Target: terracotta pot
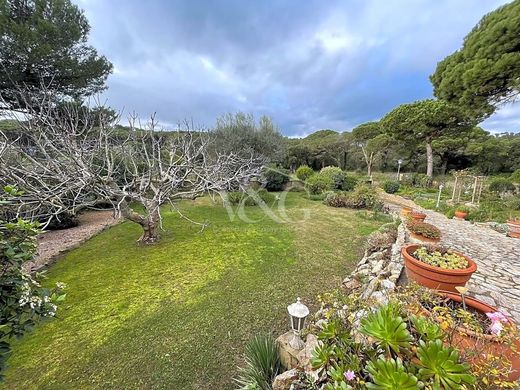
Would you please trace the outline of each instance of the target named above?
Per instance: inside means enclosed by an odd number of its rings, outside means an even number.
[[[511,237],[520,238],[520,220],[508,220],[507,223],[509,230],[509,231],[508,235]]]
[[[456,218],[465,219],[466,219],[466,218],[468,214],[467,212],[461,211],[455,211],[454,215],[455,215]]]
[[[440,238],[434,239],[436,238],[429,238],[416,233],[410,232],[410,236],[416,240],[427,244],[435,244],[439,242],[440,242]]]
[[[408,216],[412,211],[412,208],[407,206],[403,206],[405,207],[402,207],[401,211],[401,215],[404,217]]]
[[[413,219],[416,220],[423,222],[424,222],[425,218],[426,218],[426,214],[419,212],[411,212],[411,214],[410,214]]]
[[[504,369],[511,363],[511,369],[507,378],[508,381],[517,381],[520,377],[520,339],[513,340],[512,343],[517,351],[513,351],[510,344],[505,343],[496,336],[488,334],[478,334],[470,330],[457,326],[451,334],[450,344],[458,348],[463,356],[472,364],[481,364],[485,359],[485,353],[500,357]],[[465,297],[465,301],[466,305],[482,313],[497,312],[497,309],[483,302],[471,297]],[[462,302],[461,294],[444,291],[439,291],[443,296],[457,302]]]
[[[431,289],[444,290],[452,292],[456,292],[455,287],[465,285],[472,275],[477,269],[475,262],[468,257],[461,253],[455,252],[467,259],[469,264],[468,268],[461,270],[449,270],[438,267],[434,267],[414,258],[411,254],[421,245],[411,244],[402,248],[401,252],[404,259],[404,264],[408,278],[423,286]]]

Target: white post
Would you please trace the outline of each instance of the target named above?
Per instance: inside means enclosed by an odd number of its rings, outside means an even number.
[[[444,186],[442,185],[444,184],[440,184],[439,189],[439,191],[437,201],[436,208],[438,209],[440,205],[440,202],[442,190]]]

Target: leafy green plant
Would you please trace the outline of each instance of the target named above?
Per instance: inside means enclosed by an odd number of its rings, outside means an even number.
[[[393,194],[397,192],[399,190],[400,186],[399,182],[395,181],[387,180],[389,181],[385,181],[383,185],[383,188],[386,193]]]
[[[302,165],[296,169],[295,173],[298,179],[305,181],[311,176],[315,174],[315,172],[313,169],[306,165]]]
[[[311,362],[313,368],[320,368],[328,365],[333,359],[335,354],[334,347],[325,343],[317,347],[316,347],[312,353]]]
[[[274,340],[271,335],[263,336],[256,335],[246,346],[245,351],[245,360],[246,366],[239,368],[239,375],[235,380],[239,386],[239,389],[245,390],[246,389],[270,390],[273,381],[276,376],[280,372],[282,367],[279,354],[278,348]]]
[[[311,195],[318,195],[328,190],[332,190],[334,186],[334,183],[331,177],[322,174],[318,173],[313,175],[307,179],[305,183],[305,187]]]
[[[511,174],[510,179],[513,183],[520,184],[520,169],[517,169]]]
[[[289,182],[289,171],[283,168],[278,167],[274,165],[269,165],[265,170],[263,174],[263,178],[265,185],[266,190],[271,191],[281,191],[285,188],[285,184]]]
[[[320,175],[329,178],[333,184],[332,189],[338,190],[342,190],[343,188],[346,176],[347,176],[345,171],[338,167],[332,166],[328,166],[320,169]]]
[[[468,213],[472,210],[467,206],[465,205],[457,205],[455,209],[457,211]]]
[[[244,192],[236,191],[227,193],[227,200],[230,204],[235,205],[242,204],[246,206],[255,206],[263,202],[268,205],[272,204],[275,200],[275,196],[264,189],[259,189],[258,191],[250,192]]]
[[[433,341],[438,339],[440,340],[444,339],[445,335],[443,331],[437,323],[426,317],[411,315],[410,318],[415,332],[421,340],[426,341]]]
[[[420,361],[419,377],[424,381],[431,381],[434,389],[443,389],[447,390],[454,389],[460,389],[463,384],[471,385],[475,382],[475,378],[470,373],[470,367],[468,363],[459,364],[459,354],[455,349],[444,346],[441,340],[437,340],[427,342],[421,341],[417,354]]]
[[[371,377],[373,382],[365,384],[368,389],[381,390],[414,390],[422,388],[422,385],[415,376],[407,372],[400,358],[394,359],[389,359],[379,358],[378,360],[369,362],[367,366],[367,370]]]
[[[510,179],[501,177],[497,177],[497,178],[492,179],[489,184],[489,190],[496,193],[501,194],[503,194],[507,192],[513,192],[514,194],[515,189],[514,185]]]
[[[401,348],[410,348],[410,343],[413,339],[407,328],[407,324],[402,317],[398,315],[396,308],[393,304],[389,303],[381,307],[376,311],[371,313],[361,321],[361,331],[362,333],[375,339],[379,346],[387,351],[389,356],[391,351],[398,354]]]
[[[344,180],[343,185],[341,189],[345,191],[352,191],[356,186],[358,182],[358,179],[355,177],[351,175],[346,175]]]
[[[428,248],[423,246],[416,249],[413,254],[414,258],[432,266],[439,267],[443,269],[464,269],[468,268],[469,264],[466,258],[456,253],[449,249],[445,249],[441,247],[432,248]]]
[[[441,232],[438,228],[431,224],[417,220],[409,220],[406,225],[409,230],[413,233],[427,238],[434,239],[439,239],[441,236]]]

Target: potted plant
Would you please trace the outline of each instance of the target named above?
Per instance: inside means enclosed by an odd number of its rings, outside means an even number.
[[[412,208],[408,206],[403,206],[405,207],[402,207],[401,211],[401,215],[404,217],[406,217],[412,212]]]
[[[411,219],[406,225],[410,233],[411,237],[420,242],[431,243],[436,243],[440,241],[441,235],[440,230],[436,227],[434,225],[417,220]]]
[[[508,235],[511,237],[520,238],[520,218],[512,218],[507,221],[507,225],[509,229],[509,231]]]
[[[460,294],[447,291],[439,291],[440,300],[432,304],[423,305],[424,312],[435,319],[445,330],[450,336],[447,341],[452,346],[460,350],[464,358],[474,366],[484,366],[489,362],[501,375],[503,380],[514,382],[520,378],[520,336],[514,323],[495,308],[477,299]]]
[[[469,207],[468,207],[464,205],[458,205],[454,214],[455,217],[461,219],[466,219],[467,216],[470,210]]]
[[[418,284],[431,289],[444,290],[452,292],[457,292],[456,287],[465,285],[472,275],[477,269],[476,263],[468,257],[458,252],[445,248],[433,246],[428,247],[423,245],[410,244],[402,248],[401,252],[404,259],[404,264],[408,278]]]
[[[427,215],[426,214],[415,210],[411,212],[410,215],[412,219],[417,221],[424,222],[425,219]]]

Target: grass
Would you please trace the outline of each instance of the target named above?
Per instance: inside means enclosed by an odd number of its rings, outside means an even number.
[[[352,270],[359,256],[363,238],[383,223],[379,218],[349,210],[329,208],[320,203],[305,199],[301,193],[288,193],[287,215],[293,222],[277,223],[270,219],[257,207],[247,208],[247,216],[258,223],[246,223],[237,218],[231,221],[225,208],[214,204],[207,198],[182,203],[181,207],[192,219],[212,222],[204,231],[168,210],[164,210],[164,233],[161,241],[154,246],[138,247],[134,241],[140,236],[139,228],[128,222],[115,226],[93,238],[79,248],[68,253],[50,268],[45,285],[61,281],[67,284],[67,298],[60,308],[57,318],[41,324],[15,344],[2,389],[230,389],[246,343],[253,335],[270,331],[277,335],[287,330],[286,306],[298,296],[312,305],[315,295],[339,285],[342,278]],[[306,220],[302,219],[305,208],[311,216]]]

